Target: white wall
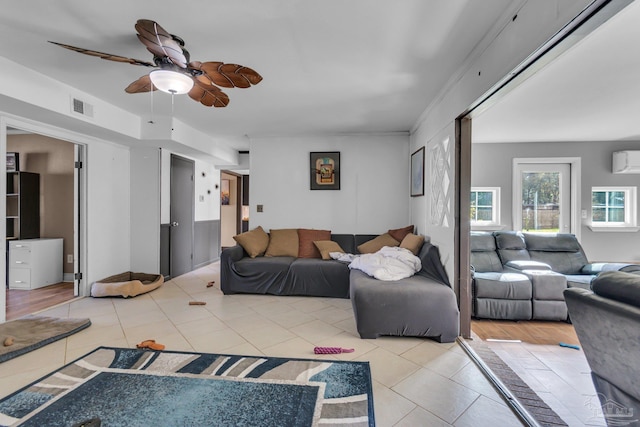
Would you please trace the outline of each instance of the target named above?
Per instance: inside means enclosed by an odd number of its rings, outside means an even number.
[[[131,270],[136,272],[159,273],[160,269],[159,261],[160,233],[160,150],[156,148],[135,147],[130,149],[131,181],[131,206],[130,210],[131,232],[130,236],[131,254]]]
[[[492,87],[585,8],[591,2],[587,0],[566,0],[544,1],[526,0],[520,9],[504,16],[504,22],[498,23],[486,38],[480,42],[461,71],[455,75],[439,96],[429,105],[416,124],[411,137],[411,152],[423,146],[432,146],[448,136],[453,144],[455,140],[455,119]],[[425,197],[414,199],[411,205],[411,217],[414,222],[422,221],[430,225],[429,231],[438,245],[449,276],[453,281],[454,239],[454,227],[451,223],[447,226],[437,226],[433,224],[430,212],[429,198]],[[455,213],[455,198],[450,198],[448,210]],[[428,172],[425,177],[425,188],[430,188],[431,178]],[[451,178],[449,193],[453,194],[455,187],[455,180]],[[517,19],[511,18],[517,11]],[[451,156],[455,156],[452,149]]]
[[[267,230],[273,228],[305,228],[328,229],[335,233],[374,234],[384,233],[389,229],[409,225],[409,137],[405,134],[373,134],[367,135],[333,136],[320,136],[251,138],[250,229],[260,225]],[[340,151],[340,162],[341,190],[310,190],[310,151]],[[264,205],[264,212],[260,213],[255,209],[258,204]]]
[[[517,157],[580,157],[582,169],[581,186],[581,197],[582,205],[577,208],[586,210],[589,218],[592,186],[640,186],[640,174],[612,174],[612,152],[637,148],[640,142],[626,141],[604,141],[602,142],[523,143],[472,144],[472,186],[501,186],[501,223],[508,229],[512,229],[512,158]],[[640,232],[593,232],[587,227],[588,219],[583,219],[581,227],[581,243],[590,261],[640,261]],[[640,212],[640,201],[637,201],[637,212]]]
[[[116,274],[129,271],[131,267],[130,230],[131,197],[130,164],[129,149],[119,145],[94,141],[87,146],[87,237],[87,268],[83,279],[87,287],[95,281]]]

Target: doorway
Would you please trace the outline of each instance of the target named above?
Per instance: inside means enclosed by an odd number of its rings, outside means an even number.
[[[556,233],[569,233],[571,229],[571,200],[578,195],[571,195],[571,165],[567,163],[558,163],[551,159],[541,159],[545,162],[533,163],[524,159],[514,159],[513,168],[513,200],[514,230],[518,231]]]
[[[248,175],[240,175],[230,171],[221,171],[221,201],[220,205],[221,249],[233,246],[237,243],[232,237],[248,230],[248,189],[249,179]]]
[[[194,232],[195,213],[194,208],[195,186],[194,178],[195,162],[191,160],[172,154],[171,158],[170,187],[170,263],[170,277],[176,277],[193,270]]]
[[[80,294],[80,250],[80,196],[82,192],[82,181],[79,167],[82,163],[83,147],[65,140],[15,128],[6,128],[6,152],[17,160],[7,169],[7,185],[5,191],[6,209],[7,267],[5,272],[7,281],[6,292],[5,319],[10,320],[45,309],[74,298]],[[34,201],[22,208],[21,201],[26,195]],[[28,230],[22,224],[29,224],[28,217],[34,218]],[[33,259],[40,259],[39,263],[29,262]]]

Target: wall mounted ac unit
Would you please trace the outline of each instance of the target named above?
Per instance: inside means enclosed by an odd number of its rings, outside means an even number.
[[[636,174],[640,174],[640,151],[620,151],[618,152],[614,152],[613,155],[612,170],[614,174],[625,173]]]

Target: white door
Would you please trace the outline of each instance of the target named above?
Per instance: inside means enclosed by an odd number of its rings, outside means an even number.
[[[513,199],[514,230],[529,232],[572,233],[571,220],[572,216],[571,189],[571,165],[567,163],[528,163],[514,161],[513,186],[514,190]]]

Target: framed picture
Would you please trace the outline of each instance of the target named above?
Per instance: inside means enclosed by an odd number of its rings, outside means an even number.
[[[410,174],[411,182],[411,197],[424,196],[424,170],[425,148],[423,147],[414,152],[411,156],[411,176]]]
[[[226,179],[222,179],[224,180],[221,180],[221,190],[220,194],[221,198],[221,205],[230,205],[230,180]]]
[[[7,152],[6,155],[6,171],[9,172],[13,172],[18,171],[20,170],[19,165],[19,153],[15,152]]]
[[[310,190],[340,190],[340,152],[310,152]]]

